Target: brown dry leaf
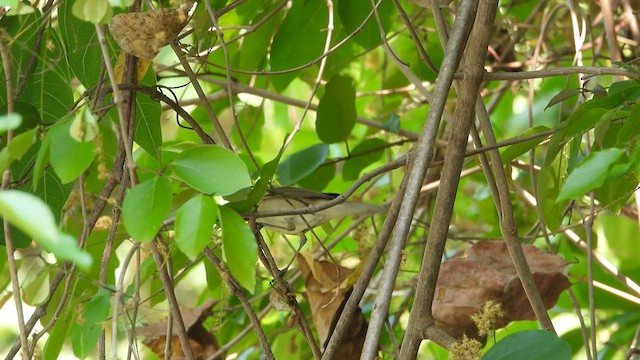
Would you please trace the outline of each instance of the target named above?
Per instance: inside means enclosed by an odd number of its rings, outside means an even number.
[[[331,262],[314,260],[310,254],[298,255],[298,260],[305,282],[313,319],[321,343],[325,344],[332,332],[341,313],[352,288],[351,286],[344,286],[355,271]],[[367,322],[360,310],[355,314],[349,325],[350,332],[336,353],[336,358],[343,359],[359,359],[367,329]]]
[[[505,317],[512,321],[521,320],[537,320],[527,298],[519,278],[516,277],[511,279],[508,283],[501,300]],[[533,278],[540,293],[545,306],[548,310],[555,305],[561,293],[570,287],[571,283],[566,276],[561,273],[548,273],[534,272]]]
[[[526,296],[506,246],[503,242],[484,241],[477,244],[467,250],[468,257],[473,260],[490,265],[502,274],[507,283],[500,301],[506,316],[510,321],[521,320],[535,320],[535,316]],[[526,258],[543,301],[547,309],[554,306],[560,294],[572,285],[564,274],[569,265],[567,261],[562,257],[544,252],[532,245],[524,245],[523,249]]]
[[[478,338],[476,327],[470,316],[479,311],[487,301],[501,298],[506,283],[500,273],[487,265],[468,261],[467,259],[453,259],[443,263],[439,274],[435,297],[432,309],[437,326],[452,336],[458,338],[465,334],[472,338]]]
[[[210,300],[199,307],[195,308],[180,308],[181,313],[185,327],[188,333],[190,346],[196,359],[206,359],[220,348],[215,338],[203,325],[204,320],[210,315],[211,308],[215,305],[216,301]],[[160,358],[164,358],[164,353],[167,336],[167,322],[164,321],[148,325],[136,329],[138,335],[146,337],[143,343],[153,351]],[[180,359],[185,357],[184,352],[177,334],[174,329],[171,340],[172,347],[171,359]]]
[[[167,45],[176,38],[179,33],[186,24],[188,20],[188,10],[182,7],[180,8],[161,8],[143,12],[119,14],[113,17],[109,24],[109,28],[115,40],[124,51],[141,59],[153,59],[163,47]]]
[[[536,320],[532,309],[525,294],[506,246],[503,241],[497,242],[485,241],[474,245],[466,250],[467,258],[447,260],[442,264],[438,279],[433,307],[433,315],[438,326],[451,335],[458,338],[465,334],[473,338],[479,338],[476,328],[469,316],[480,311],[485,303],[490,300],[502,305],[504,313],[504,324],[497,324],[498,328],[516,320]],[[531,245],[524,245],[523,250],[544,303],[548,309],[555,305],[560,294],[571,285],[564,273],[569,265],[562,257],[544,252]]]

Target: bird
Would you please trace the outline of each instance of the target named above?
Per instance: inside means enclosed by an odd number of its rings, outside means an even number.
[[[386,207],[359,202],[343,202],[323,210],[307,214],[285,215],[265,216],[256,218],[256,223],[283,234],[301,235],[313,228],[335,219],[346,217],[356,217],[369,216],[386,212]],[[298,210],[313,206],[318,206],[336,198],[340,194],[324,193],[297,187],[277,187],[271,189],[257,205],[257,213]]]
[[[340,194],[324,193],[297,187],[275,187],[270,190],[258,204],[256,210],[258,215],[255,220],[257,224],[283,234],[298,235],[301,240],[295,255],[300,252],[307,240],[305,233],[313,228],[338,218],[370,216],[376,214],[386,212],[386,207],[358,202],[343,202],[322,210],[305,214],[264,216],[259,216],[260,213],[297,210],[324,204],[336,198]],[[279,276],[283,277],[297,256],[294,256],[284,268],[279,271]]]

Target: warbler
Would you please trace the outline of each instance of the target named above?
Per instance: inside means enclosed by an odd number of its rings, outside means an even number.
[[[256,218],[256,222],[275,231],[286,234],[302,234],[310,229],[323,224],[333,219],[348,217],[355,217],[368,216],[386,212],[385,208],[381,206],[358,202],[344,202],[314,213],[299,215],[281,215]],[[258,203],[257,212],[264,212],[283,211],[306,208],[310,206],[317,206],[335,199],[339,194],[324,193],[296,187],[280,187],[271,189],[269,193]]]

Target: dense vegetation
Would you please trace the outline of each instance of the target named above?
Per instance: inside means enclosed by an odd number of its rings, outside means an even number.
[[[87,358],[172,357],[203,358],[233,356],[244,359],[375,358],[621,359],[637,356],[640,337],[640,265],[638,261],[640,149],[640,73],[635,67],[640,39],[636,1],[434,1],[209,0],[190,4],[128,0],[45,0],[33,6],[18,0],[3,0],[0,22],[0,149],[2,241],[7,257],[0,257],[1,306],[17,318],[0,331],[0,349],[10,358]],[[350,212],[303,233],[304,220],[327,209]],[[290,186],[337,194],[325,196],[273,188]],[[268,197],[285,199],[290,208],[264,208]],[[269,216],[286,216],[281,227],[268,221]]]

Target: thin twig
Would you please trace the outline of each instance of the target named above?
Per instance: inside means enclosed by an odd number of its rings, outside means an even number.
[[[140,243],[134,243],[125,257],[121,265],[122,269],[115,287],[115,292],[112,309],[112,317],[111,330],[112,334],[111,341],[111,358],[116,359],[118,355],[117,347],[118,348],[117,332],[118,328],[118,320],[120,313],[119,307],[124,304],[123,300],[125,292],[124,283],[126,274],[131,260],[136,253],[139,252]]]
[[[586,326],[580,305],[572,290],[567,288],[567,293],[572,304],[574,308],[575,312],[580,324],[581,333],[585,347],[586,351],[585,352],[587,356],[587,360],[592,360],[591,351],[588,350],[589,346],[589,339],[588,330]]]
[[[183,352],[187,360],[193,360],[195,359],[181,312],[179,304],[176,298],[173,283],[166,266],[167,259],[161,254],[158,248],[158,244],[159,240],[155,239],[150,244],[151,251],[157,267],[159,271],[159,275],[167,301],[169,306],[169,310],[173,318],[176,325],[177,334],[180,340]]]
[[[202,87],[199,82],[198,78],[193,71],[188,61],[186,60],[185,55],[177,44],[173,43],[170,45],[178,57],[178,58],[192,86],[201,100],[205,110],[209,117],[209,119],[212,123],[217,134],[224,147],[232,151],[233,148],[228,138],[224,129],[210,104]]]
[[[517,72],[495,72],[485,74],[484,79],[488,81],[521,80],[538,79],[552,77],[558,77],[570,75],[588,74],[591,75],[615,75],[628,77],[632,79],[640,79],[640,75],[616,66],[612,67],[580,66],[575,66],[571,67],[560,67],[552,69],[536,70]]]
[[[295,318],[305,339],[309,345],[315,359],[321,359],[321,352],[314,338],[310,327],[292,291],[288,282],[283,279],[282,274],[275,261],[270,251],[253,219],[249,224],[254,230],[254,235],[258,244],[259,251],[258,252],[259,258],[274,279],[274,291],[277,291],[284,300]]]
[[[230,61],[229,54],[226,43],[224,39],[224,34],[220,29],[217,17],[209,1],[205,1],[205,7],[209,15],[211,21],[215,29],[223,51],[225,62],[225,66],[226,70],[225,73],[228,85],[227,94],[228,92],[229,106],[233,115],[235,126],[242,144],[249,157],[257,169],[261,169],[248,145],[242,129],[239,123],[237,110],[235,104],[233,92],[230,90],[231,82]]]
[[[314,97],[322,80],[327,60],[327,57],[323,57],[320,63],[318,71],[313,87],[304,107],[300,118],[294,127],[294,128],[285,141],[282,151],[287,148],[295,136],[300,130],[307,113],[312,103]],[[324,49],[323,53],[328,53],[331,43],[331,38],[334,28],[334,23],[333,19],[334,15],[333,10],[333,4],[332,0],[325,0],[328,8],[328,16]]]
[[[28,344],[28,333],[25,325],[20,286],[18,276],[18,271],[15,260],[15,250],[13,246],[13,239],[9,222],[7,217],[3,217],[4,237],[12,289],[19,329],[19,335],[22,351],[22,355],[23,359],[28,360],[31,358]],[[11,58],[2,38],[0,40],[0,56],[3,62],[3,68],[6,80],[6,85],[7,113],[13,113],[14,109],[14,97],[12,84],[11,67]],[[1,187],[3,191],[10,189],[12,175],[11,168],[7,168],[2,175],[2,182]],[[6,143],[8,147],[11,142],[13,137],[13,129],[7,132]]]
[[[307,106],[307,102],[265,90],[234,82],[231,84],[231,88],[234,94],[245,93],[284,103],[285,104],[301,108],[305,108]],[[360,116],[357,116],[356,121],[361,124],[373,128],[400,135],[409,139],[415,140],[419,137],[417,133],[404,129],[391,130],[384,127],[381,122]],[[225,80],[221,80],[214,77],[204,75],[202,80],[218,85],[228,87],[228,84]],[[308,110],[317,111],[317,103],[312,103],[308,105]],[[446,146],[445,142],[441,142],[438,146]],[[188,100],[187,103],[193,102]]]
[[[128,92],[126,96],[120,92],[117,79],[111,62],[105,34],[102,25],[96,24],[95,27],[107,72],[113,89],[113,101],[116,106],[120,122],[120,134],[123,140],[121,145],[123,145],[125,150],[125,157],[130,175],[130,179],[136,179],[135,170],[135,164],[132,153],[132,147],[133,139],[128,136],[129,132],[127,126],[134,128],[135,116],[132,120],[131,115],[135,115],[135,91]],[[127,55],[127,62],[123,78],[123,82],[128,82],[132,83],[136,82],[135,57]]]
[[[597,322],[595,311],[594,279],[593,249],[594,245],[592,233],[595,214],[595,196],[592,191],[589,196],[589,213],[584,221],[584,225],[586,241],[587,267],[588,289],[589,310],[590,322],[590,343],[591,347],[590,349],[592,358],[596,358],[598,357],[596,337],[597,336],[597,332],[596,328]]]
[[[216,268],[221,277],[228,287],[233,295],[237,297],[245,311],[252,325],[252,329],[256,334],[262,347],[266,359],[275,359],[269,344],[269,342],[260,323],[259,319],[245,295],[243,290],[240,284],[213,252],[208,248],[204,248],[204,254]],[[218,353],[224,353],[224,349],[219,349]],[[214,359],[217,353],[212,356]]]
[[[25,325],[27,332],[30,333],[38,322],[46,313],[54,294],[67,273],[67,269],[65,264],[63,264],[49,284],[49,292],[46,301],[36,307],[30,318]],[[21,347],[20,339],[16,339],[6,356],[5,360],[13,359]],[[34,335],[34,337],[39,338],[43,332]]]

